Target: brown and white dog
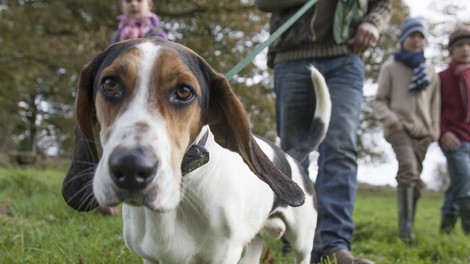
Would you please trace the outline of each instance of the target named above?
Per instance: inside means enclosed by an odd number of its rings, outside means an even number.
[[[82,69],[76,100],[75,146],[71,166],[63,185],[63,196],[69,205],[78,211],[89,211],[99,206],[115,206],[123,202],[124,238],[127,246],[147,263],[258,263],[262,252],[263,242],[260,233],[263,229],[275,237],[284,236],[293,246],[298,263],[309,263],[317,217],[314,202],[313,184],[303,171],[297,160],[283,153],[273,145],[252,136],[246,113],[224,76],[214,71],[202,58],[186,47],[156,38],[132,40],[114,44]],[[306,145],[291,152],[300,159],[319,144],[326,132],[330,111],[329,96],[324,78],[312,67],[312,78],[315,83],[317,112],[314,118],[314,137],[307,139]],[[102,151],[98,154],[93,132],[94,125],[99,125],[99,135]]]

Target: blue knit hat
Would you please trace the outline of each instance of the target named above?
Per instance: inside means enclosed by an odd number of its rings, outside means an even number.
[[[419,32],[423,34],[424,38],[427,38],[427,25],[424,19],[419,17],[420,18],[413,18],[409,17],[407,18],[406,18],[402,25],[400,29],[399,42],[400,43],[402,44],[406,38],[410,35],[415,32]]]

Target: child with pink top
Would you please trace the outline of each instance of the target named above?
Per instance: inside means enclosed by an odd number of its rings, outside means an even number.
[[[111,43],[124,40],[152,36],[158,36],[167,39],[167,33],[162,29],[159,17],[151,11],[153,4],[152,0],[120,0],[121,6],[122,14],[118,17],[120,21],[117,32],[114,33],[111,39]]]

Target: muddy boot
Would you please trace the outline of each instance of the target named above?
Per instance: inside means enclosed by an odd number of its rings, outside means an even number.
[[[440,233],[445,234],[449,234],[454,232],[454,228],[457,221],[458,216],[456,215],[448,215],[442,214],[441,222],[440,227]]]
[[[462,227],[463,230],[466,235],[470,235],[470,198],[466,198],[460,202],[459,203],[460,212]]]
[[[413,223],[414,213],[413,206],[414,202],[413,193],[413,187],[405,187],[407,186],[401,187],[397,187],[398,215],[398,225],[399,223],[398,234],[399,238],[406,244],[411,244],[416,238],[413,232]]]

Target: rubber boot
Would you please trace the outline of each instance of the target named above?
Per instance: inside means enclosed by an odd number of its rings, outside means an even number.
[[[421,194],[421,189],[419,187],[415,186],[413,189],[413,193],[412,210],[412,226],[414,226],[416,212],[417,210],[417,205],[419,198],[420,200]]]
[[[414,213],[413,206],[414,202],[413,193],[413,187],[409,187],[404,186],[404,187],[397,187],[398,213],[398,222],[399,226],[398,233],[399,238],[406,244],[411,244],[416,238],[413,232],[413,223]]]
[[[449,234],[454,232],[454,228],[457,221],[458,217],[457,215],[448,215],[442,214],[441,222],[440,227],[440,232],[443,234]]]
[[[459,202],[460,213],[462,226],[463,231],[466,235],[470,235],[470,198],[467,198]]]

